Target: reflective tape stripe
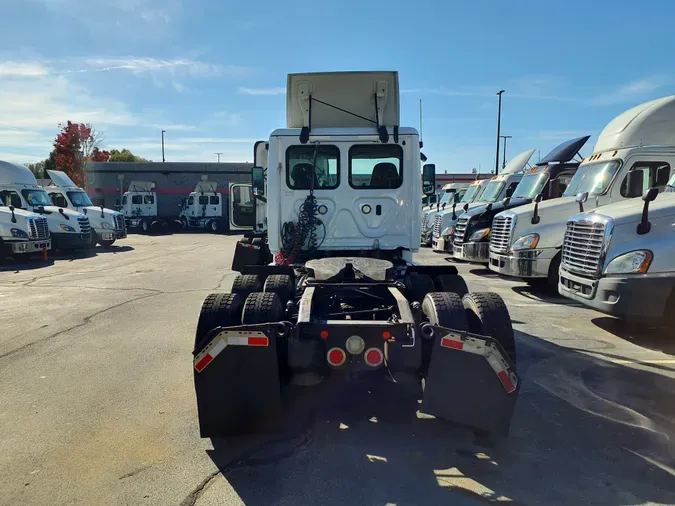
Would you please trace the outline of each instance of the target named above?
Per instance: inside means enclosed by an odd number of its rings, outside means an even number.
[[[458,333],[450,333],[442,337],[440,345],[444,347],[458,350],[480,355],[485,355],[485,341]]]
[[[269,346],[269,339],[263,332],[257,331],[222,331],[216,335],[194,359],[194,367],[199,373],[208,365],[228,346],[238,346],[265,347]]]
[[[499,378],[507,393],[511,393],[516,390],[518,380],[516,375],[511,370],[499,351],[490,345],[485,356],[486,359]]]

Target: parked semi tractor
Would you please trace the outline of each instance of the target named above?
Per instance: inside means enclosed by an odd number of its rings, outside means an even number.
[[[177,228],[181,226],[177,216],[167,216],[159,215],[158,210],[158,206],[157,195],[155,191],[155,183],[146,181],[131,181],[128,188],[128,191],[123,194],[120,210],[125,219],[127,229],[132,230],[138,230],[145,233],[160,229]]]
[[[38,214],[22,210],[11,205],[7,206],[0,196],[0,262],[7,256],[23,255],[42,252],[51,249],[51,241],[49,234],[47,219]]]
[[[557,289],[561,252],[567,221],[583,207],[586,212],[611,203],[640,196],[649,187],[664,188],[671,174],[675,155],[675,95],[641,104],[617,116],[602,131],[594,148],[594,152],[582,162],[561,198],[546,202],[530,204],[498,214],[493,225],[500,228],[500,236],[508,238],[491,248],[489,268],[501,274],[533,280],[547,280],[549,287]],[[581,205],[575,200],[580,194],[588,200]],[[636,171],[642,174],[636,178]]]
[[[53,250],[71,250],[89,247],[91,230],[90,221],[83,213],[54,205],[45,191],[38,183],[34,175],[27,167],[9,162],[0,161],[0,197],[7,204],[16,208],[36,213],[47,219],[48,231],[40,231],[39,239],[51,238]]]
[[[479,200],[472,203],[463,204],[463,213],[471,209],[502,200],[512,195],[523,176],[523,170],[528,163],[535,150],[531,150],[516,155],[502,170],[500,174],[491,178],[483,191]],[[434,251],[441,252],[453,253],[453,238],[461,212],[458,213],[456,209],[447,209],[436,214],[433,228],[432,247]]]
[[[431,245],[432,237],[432,229],[436,213],[443,210],[448,206],[459,203],[469,188],[469,183],[450,183],[442,186],[442,196],[440,200],[437,204],[423,209],[422,216],[422,225],[421,244],[427,246]]]
[[[675,218],[675,175],[665,189],[666,193],[660,194],[658,188],[651,188],[644,193],[642,199],[628,199],[605,206],[593,212],[576,214],[567,223],[563,244],[558,290],[564,296],[631,323],[666,325],[675,329],[675,242],[673,238],[673,225]],[[638,170],[635,174],[639,178],[642,173]]]
[[[94,206],[86,192],[80,188],[63,171],[47,170],[48,175],[51,179],[51,184],[45,188],[51,201],[58,207],[72,209],[86,215],[89,220],[91,227],[90,244],[94,247],[97,243],[104,247],[110,247],[116,240],[127,238],[124,216],[119,212],[105,208],[101,206]]]
[[[500,227],[504,222],[501,220],[493,221],[494,216],[507,209],[515,208],[535,201],[547,200],[561,197],[581,162],[572,160],[591,136],[585,136],[567,141],[556,147],[533,167],[525,170],[523,176],[511,197],[469,210],[458,218],[456,229],[453,239],[453,254],[455,259],[484,264],[489,263],[489,248],[499,248],[506,239]]]
[[[230,183],[229,188],[229,200],[217,192],[217,182],[203,180],[199,182],[187,198],[183,199],[179,218],[184,229],[197,228],[210,230],[212,232],[226,232],[230,230],[252,230],[255,218],[254,209],[254,203],[250,184],[240,183]]]
[[[274,261],[262,262],[250,240],[237,245],[232,268],[240,272],[233,282],[231,293],[210,294],[204,301],[196,330],[193,364],[201,436],[213,437],[253,430],[260,420],[270,420],[280,408],[286,384],[314,385],[327,377],[414,378],[420,386],[423,412],[495,434],[507,433],[520,384],[515,367],[515,345],[508,310],[498,294],[468,292],[454,265],[422,266],[412,263],[412,254],[420,248],[421,207],[418,200],[423,188],[434,191],[435,167],[429,164],[421,171],[419,135],[413,128],[399,127],[398,74],[393,72],[289,74],[287,92],[287,127],[273,131],[266,142],[268,163],[253,169],[254,194],[265,199],[267,223],[264,237]]]

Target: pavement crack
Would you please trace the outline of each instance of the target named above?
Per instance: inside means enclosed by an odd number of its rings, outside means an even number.
[[[221,474],[221,470],[216,470],[208,476],[189,494],[185,498],[180,504],[180,506],[194,506],[199,498],[205,490],[216,477]]]
[[[146,465],[139,468],[133,470],[119,477],[118,479],[121,480],[132,477],[152,467],[151,465]]]

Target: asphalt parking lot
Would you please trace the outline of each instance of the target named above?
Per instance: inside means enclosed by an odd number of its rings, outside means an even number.
[[[229,269],[236,236],[180,234],[165,236],[132,236],[109,251],[100,250],[77,258],[55,258],[48,263],[8,264],[0,274],[0,504],[82,504],[159,505],[262,504],[380,505],[512,503],[522,505],[619,504],[675,504],[675,338],[654,330],[631,331],[611,318],[556,297],[545,296],[518,281],[499,278],[480,266],[458,265],[471,289],[499,292],[507,302],[517,334],[518,364],[523,383],[509,438],[496,447],[482,447],[466,429],[415,416],[416,396],[409,388],[387,384],[329,384],[290,400],[285,416],[262,435],[215,442],[199,439],[192,376],[191,351],[199,308],[208,292],[227,291],[235,275]],[[426,250],[416,256],[421,263],[446,262],[442,257]]]

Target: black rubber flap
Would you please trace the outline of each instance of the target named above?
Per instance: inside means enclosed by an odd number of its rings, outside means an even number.
[[[242,330],[262,332],[269,338],[269,346],[226,346],[200,373],[193,369],[201,437],[223,437],[239,433],[253,431],[281,410],[281,392],[277,348],[279,339],[285,343],[284,338],[277,338],[276,325],[264,324],[233,327],[226,328],[233,331]]]
[[[508,393],[494,370],[483,356],[440,346],[441,338],[450,330],[434,326],[434,345],[421,408],[422,412],[453,422],[500,435],[507,435],[519,391],[520,381],[517,382],[515,391]],[[506,360],[506,355],[496,341],[490,338],[481,336],[484,340],[497,346]]]
[[[240,242],[237,242],[235,249],[232,265],[232,270],[239,272],[245,267],[251,265],[260,265],[264,263],[265,257],[262,247],[249,244],[244,244]]]

